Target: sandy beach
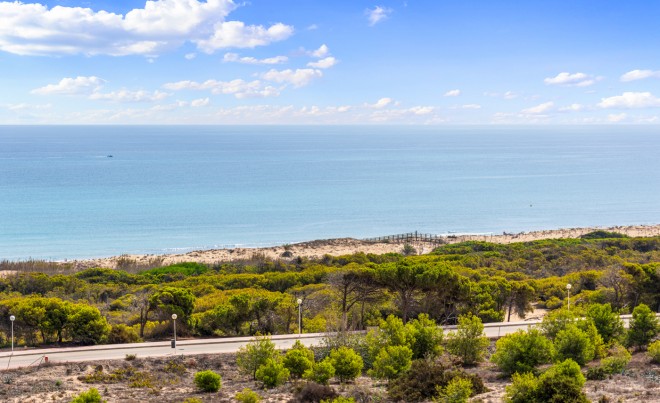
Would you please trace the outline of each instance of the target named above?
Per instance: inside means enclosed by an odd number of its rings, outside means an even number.
[[[202,250],[179,254],[155,255],[126,255],[94,259],[69,261],[79,268],[98,267],[116,268],[121,260],[130,260],[138,264],[146,264],[157,259],[166,265],[181,262],[196,262],[209,264],[253,259],[257,256],[272,259],[282,258],[285,253],[290,257],[320,258],[326,255],[338,256],[359,252],[381,254],[394,252],[401,253],[403,242],[371,242],[350,238],[339,238],[298,243],[289,245],[260,248],[241,248]],[[634,226],[572,228],[515,233],[515,234],[506,233],[497,235],[449,235],[442,238],[447,243],[455,243],[467,241],[484,241],[505,244],[519,242],[526,242],[544,239],[575,238],[596,230],[603,230],[617,232],[633,237],[660,236],[660,225],[636,225]],[[428,242],[412,242],[411,245],[421,254],[428,253],[439,245]]]

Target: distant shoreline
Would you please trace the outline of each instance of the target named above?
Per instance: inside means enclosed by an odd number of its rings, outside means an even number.
[[[147,254],[136,254],[88,259],[68,260],[67,263],[73,264],[78,268],[101,267],[116,268],[121,260],[129,260],[139,264],[146,264],[157,259],[164,265],[182,262],[195,262],[209,264],[253,259],[257,256],[275,260],[285,257],[321,258],[326,255],[339,256],[360,252],[377,254],[394,253],[402,253],[403,242],[371,242],[350,238],[338,238],[336,239],[318,240],[278,246],[254,248],[234,248],[201,250],[178,254],[165,254],[161,255]],[[473,235],[440,235],[444,242],[449,244],[470,241],[483,241],[504,244],[532,241],[546,239],[569,238],[577,238],[590,232],[601,230],[621,233],[631,237],[639,237],[660,236],[660,224],[654,225],[640,225],[605,227],[568,228],[550,230],[542,230],[512,234],[508,233],[496,235]],[[439,244],[428,242],[411,242],[412,246],[421,254],[428,253]]]

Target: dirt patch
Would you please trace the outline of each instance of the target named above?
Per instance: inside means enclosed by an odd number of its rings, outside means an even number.
[[[292,381],[278,388],[264,390],[259,382],[253,381],[239,372],[235,364],[235,354],[221,354],[139,359],[131,361],[113,360],[84,363],[61,363],[31,368],[25,368],[3,371],[0,377],[0,401],[10,403],[70,402],[74,396],[93,387],[97,389],[108,403],[119,402],[137,403],[141,402],[180,403],[189,398],[195,397],[206,403],[217,402],[235,402],[234,395],[245,388],[250,388],[264,397],[263,402],[286,402],[292,399],[297,389],[303,385],[299,382]],[[330,384],[341,395],[363,396],[386,396],[385,385],[375,383],[371,378],[363,377],[348,385]],[[222,387],[218,393],[201,393],[194,386],[193,379],[195,372],[208,369],[212,370],[222,375]]]

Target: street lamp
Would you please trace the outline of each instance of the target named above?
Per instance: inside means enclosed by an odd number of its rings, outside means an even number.
[[[14,338],[13,325],[15,320],[15,316],[13,315],[11,315],[9,319],[10,319],[11,323],[11,350],[13,354],[14,348]]]
[[[303,302],[302,299],[298,298],[297,301],[298,306],[299,310],[299,319],[298,323],[299,327],[299,336],[301,335],[302,331],[302,317],[301,313],[302,303]]]
[[[176,348],[176,322],[177,316],[176,314],[172,314],[171,319],[172,317],[173,322],[174,338],[172,344],[172,348]]]
[[[570,291],[572,287],[572,286],[569,282],[566,286],[566,287],[568,294],[568,302],[567,306],[569,311],[570,311]]]

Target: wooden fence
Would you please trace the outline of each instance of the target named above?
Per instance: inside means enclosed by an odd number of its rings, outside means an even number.
[[[369,242],[380,243],[384,242],[389,243],[416,243],[420,242],[438,244],[442,244],[446,243],[446,237],[441,235],[433,234],[428,234],[418,233],[416,230],[415,232],[391,235],[371,238],[366,238],[362,240]]]

